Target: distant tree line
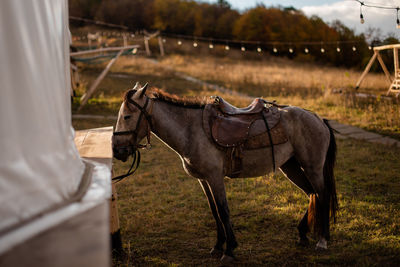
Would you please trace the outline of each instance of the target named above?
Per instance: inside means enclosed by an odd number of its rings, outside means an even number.
[[[316,16],[308,17],[301,12],[292,7],[266,7],[260,4],[241,13],[231,7],[227,1],[220,0],[215,3],[207,3],[190,0],[69,0],[70,15],[80,17],[100,20],[115,24],[127,26],[133,31],[145,29],[150,30],[159,30],[166,34],[178,34],[221,39],[232,39],[248,41],[259,41],[260,43],[285,42],[285,46],[281,44],[279,54],[291,57],[302,57],[306,60],[328,62],[335,65],[341,65],[349,67],[361,67],[365,65],[371,55],[365,34],[358,34],[344,25],[338,20],[330,24],[325,23],[322,19]],[[384,40],[380,40],[379,36],[371,39],[371,36],[366,36],[376,45],[399,42],[395,38],[389,37]],[[301,42],[309,42],[329,42],[330,45],[325,45],[323,55],[321,55],[321,46],[315,45],[297,44]],[[347,41],[357,41],[355,44]],[[292,46],[293,52],[288,51]],[[336,51],[338,46],[341,52]],[[353,46],[357,48],[353,52]]]

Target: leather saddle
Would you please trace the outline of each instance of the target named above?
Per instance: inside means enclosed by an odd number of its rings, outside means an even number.
[[[274,145],[284,143],[288,140],[280,121],[280,112],[278,107],[272,105],[268,107],[264,100],[257,98],[246,108],[238,108],[230,104],[220,97],[216,97],[214,104],[208,104],[205,108],[203,114],[203,127],[207,135],[218,145],[222,147],[234,147],[244,145],[244,149],[257,149],[271,146],[267,129],[263,116],[267,122],[271,134],[272,140]]]
[[[274,105],[268,105],[263,99],[257,98],[247,107],[243,108],[238,108],[230,104],[220,97],[215,97],[214,103],[206,105],[203,112],[203,127],[206,134],[216,145],[219,148],[227,151],[228,159],[231,163],[228,172],[228,176],[233,177],[237,177],[241,171],[241,154],[242,150],[259,149],[284,143],[288,141],[285,131],[280,122],[280,111],[278,107]]]

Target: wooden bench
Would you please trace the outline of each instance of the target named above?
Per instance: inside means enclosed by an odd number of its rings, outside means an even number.
[[[76,131],[75,139],[75,143],[79,152],[81,157],[98,162],[105,164],[112,169],[112,160],[113,156],[112,151],[111,140],[113,132],[113,128],[112,126],[106,127]],[[120,231],[118,212],[117,203],[117,196],[116,189],[114,184],[112,184],[112,194],[110,206],[110,231],[111,235],[112,247],[115,250],[122,250],[122,245]]]

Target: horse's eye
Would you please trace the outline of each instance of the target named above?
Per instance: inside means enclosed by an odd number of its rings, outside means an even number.
[[[123,117],[125,121],[126,120],[127,120],[131,118],[131,115],[126,115]]]

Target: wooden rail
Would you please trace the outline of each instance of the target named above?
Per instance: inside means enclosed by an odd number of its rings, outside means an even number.
[[[115,51],[119,51],[119,53],[113,58],[109,62],[106,67],[96,79],[87,91],[81,98],[81,102],[78,110],[79,112],[88,101],[95,91],[100,83],[104,78],[109,71],[111,67],[122,54],[125,50],[138,48],[141,46],[135,45],[129,45],[131,46],[116,47],[104,48],[85,51],[76,52],[74,53],[70,53],[71,56],[76,55],[81,55],[95,53],[104,52]]]
[[[89,54],[96,53],[106,52],[115,51],[119,51],[122,49],[124,50],[137,48],[141,47],[138,45],[128,45],[130,46],[114,47],[102,48],[98,49],[88,50],[75,52],[71,52],[70,55],[71,56],[77,56]]]

